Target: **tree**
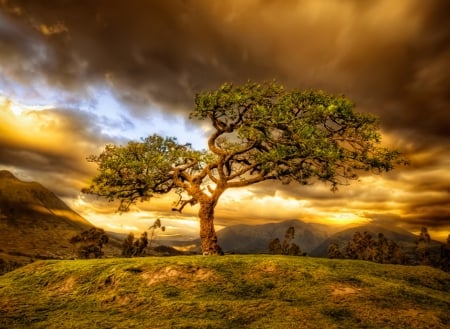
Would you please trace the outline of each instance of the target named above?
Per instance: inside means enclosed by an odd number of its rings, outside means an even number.
[[[344,256],[340,250],[339,247],[337,243],[331,243],[328,247],[327,253],[329,258],[332,259],[336,259],[343,258]]]
[[[383,233],[378,233],[378,239],[375,243],[375,249],[376,247],[374,261],[379,263],[402,264],[405,262],[405,257],[404,253],[399,245],[394,241],[386,238]]]
[[[269,244],[269,252],[273,254],[282,254],[282,247],[279,238],[274,238],[276,239],[271,240]]]
[[[84,231],[79,234],[72,237],[69,241],[72,245],[77,246],[77,253],[80,258],[90,258],[92,254],[93,258],[101,258],[103,255],[102,249],[105,244],[110,240],[102,228],[94,228]]]
[[[430,242],[431,240],[427,227],[421,227],[421,232],[416,242],[416,249],[417,255],[419,259],[420,264],[427,265],[431,265],[430,252],[429,253],[430,246]]]
[[[148,241],[148,245],[150,249],[151,247],[151,246],[153,239],[155,236],[155,232],[158,228],[159,229],[163,232],[165,231],[165,226],[163,226],[160,219],[158,217],[153,224],[153,225],[150,226],[149,229],[151,232],[150,238]]]
[[[371,235],[367,232],[362,233],[356,231],[353,236],[352,240],[347,243],[344,253],[341,253],[337,244],[331,243],[328,249],[328,254],[330,258],[337,258],[346,257],[352,259],[358,259],[381,263],[403,264],[405,261],[405,256],[400,246],[393,241],[386,238],[383,233],[379,233],[377,240],[373,239]]]
[[[348,257],[352,259],[357,259],[364,260],[375,261],[377,252],[377,243],[367,231],[362,234],[360,232],[356,231],[353,236],[352,240],[348,242],[346,247],[345,252]]]
[[[139,142],[129,142],[126,146],[107,145],[101,155],[91,155],[86,160],[96,163],[99,171],[85,192],[105,197],[109,200],[120,200],[119,211],[125,211],[138,200],[145,201],[156,195],[174,191],[180,195],[175,210],[182,211],[185,206],[199,204],[200,234],[203,254],[221,254],[214,226],[214,209],[225,190],[247,186],[269,180],[285,183],[296,182],[307,186],[317,180],[331,184],[331,190],[358,178],[359,171],[379,173],[393,169],[394,165],[404,163],[397,150],[390,150],[381,146],[378,119],[372,115],[355,112],[353,103],[344,96],[331,95],[321,91],[309,91],[288,90],[276,82],[257,83],[249,82],[241,86],[225,84],[216,90],[199,93],[195,98],[195,109],[189,117],[201,120],[209,120],[213,128],[208,140],[208,151],[196,151],[188,144],[179,144],[175,138],[152,135]]]
[[[129,257],[133,256],[134,252],[134,239],[135,241],[134,235],[131,231],[126,238],[124,240],[122,244],[122,256]]]
[[[285,254],[289,254],[289,250],[291,246],[292,241],[295,237],[295,228],[291,226],[287,229],[285,234],[285,238],[282,245],[282,253]]]
[[[139,239],[135,239],[134,235],[131,231],[125,239],[122,244],[122,256],[129,257],[140,256],[144,255],[145,251],[145,248],[149,245],[148,234],[145,230],[141,235]]]
[[[295,235],[295,228],[293,227],[289,227],[286,232],[285,234],[285,238],[282,245],[278,237],[272,240],[271,240],[268,247],[270,252],[273,254],[293,255],[297,256],[301,254],[301,250],[299,246],[293,242],[291,241],[294,239]]]

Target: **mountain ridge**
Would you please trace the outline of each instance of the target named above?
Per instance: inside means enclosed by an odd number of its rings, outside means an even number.
[[[331,228],[325,224],[307,223],[298,219],[292,219],[281,222],[272,222],[256,225],[240,224],[227,227],[217,232],[218,239],[219,243],[224,251],[230,253],[267,253],[269,244],[273,239],[277,238],[283,241],[286,230],[290,227],[294,227],[295,231],[295,236],[293,242],[297,244],[303,252],[309,252],[317,246],[330,235]]]
[[[22,181],[6,170],[0,170],[0,258],[22,262],[37,258],[67,258],[73,255],[73,246],[68,242],[71,237],[95,226],[75,212],[52,192],[39,183]]]

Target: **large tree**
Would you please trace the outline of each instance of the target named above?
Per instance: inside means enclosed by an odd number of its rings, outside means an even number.
[[[182,145],[174,138],[152,135],[138,142],[130,142],[125,146],[107,145],[101,154],[88,156],[88,161],[96,163],[99,171],[85,192],[99,195],[112,200],[120,200],[119,211],[125,211],[138,200],[145,201],[155,195],[168,193],[173,190],[180,196],[175,210],[182,211],[187,204],[199,204],[200,234],[203,254],[221,254],[214,226],[214,210],[224,190],[247,186],[268,180],[279,181],[286,184],[293,182],[308,185],[318,180],[329,183],[333,192],[339,186],[357,178],[359,172],[379,173],[393,169],[394,165],[402,162],[398,152],[381,146],[378,120],[375,116],[355,111],[353,103],[345,97],[328,94],[322,91],[309,91],[288,90],[276,82],[257,83],[249,82],[240,86],[225,84],[216,90],[199,93],[195,98],[195,109],[189,117],[211,122],[213,130],[208,140],[208,150],[198,151],[193,149],[190,144]]]

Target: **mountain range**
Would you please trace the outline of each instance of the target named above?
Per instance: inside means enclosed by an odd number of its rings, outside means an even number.
[[[378,224],[371,223],[360,225],[349,225],[352,227],[341,228],[322,224],[308,223],[295,219],[287,221],[257,225],[236,225],[224,228],[217,233],[219,244],[226,253],[269,253],[268,245],[273,239],[278,238],[282,243],[286,231],[289,227],[293,227],[295,231],[295,237],[293,241],[300,247],[301,251],[315,257],[327,257],[328,247],[331,243],[335,243],[342,249],[344,249],[348,241],[352,240],[354,233],[358,231],[361,233],[368,232],[375,240],[380,232],[388,239],[393,240],[404,248],[409,250],[414,249],[418,236],[398,227],[389,227]],[[439,242],[431,241],[431,247],[435,248],[440,246]]]
[[[289,227],[294,227],[295,231],[295,236],[293,242],[297,244],[303,252],[308,253],[316,248],[326,239],[330,236],[331,228],[327,225],[312,223],[306,223],[300,220],[294,219],[281,222],[276,222],[258,225],[248,225],[244,224],[229,226],[217,232],[219,243],[224,251],[228,253],[268,253],[268,243],[276,238],[283,242],[286,231]]]

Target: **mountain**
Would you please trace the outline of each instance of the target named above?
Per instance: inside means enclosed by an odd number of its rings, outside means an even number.
[[[382,233],[387,239],[392,240],[407,250],[413,249],[418,236],[401,228],[395,227],[386,227],[382,225],[371,223],[368,224],[352,227],[336,233],[327,238],[311,252],[311,256],[320,257],[327,257],[328,246],[332,243],[336,243],[342,250],[353,237],[354,233],[358,231],[361,233],[366,232],[370,234],[372,238],[377,239],[379,233]],[[432,246],[440,244],[438,242],[432,241]]]
[[[248,225],[244,224],[229,226],[217,232],[219,244],[225,252],[232,253],[267,253],[269,242],[278,237],[282,243],[287,229],[294,226],[295,232],[295,237],[294,242],[301,248],[302,252],[308,253],[314,249],[330,235],[330,229],[327,225],[312,223],[306,223],[300,220],[288,220],[277,223],[270,223],[258,225]]]
[[[95,226],[71,209],[52,192],[37,182],[25,182],[18,179],[8,171],[0,169],[0,259],[9,260],[20,262],[34,258],[64,258],[71,257],[73,253],[72,245],[68,242],[71,237]]]

